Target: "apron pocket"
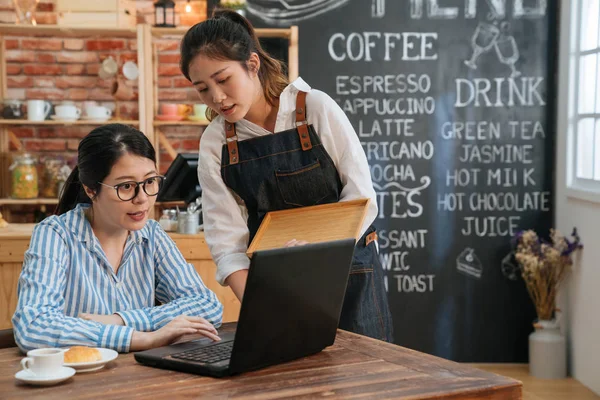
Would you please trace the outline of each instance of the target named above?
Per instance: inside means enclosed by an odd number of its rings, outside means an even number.
[[[286,171],[279,170],[275,172],[278,187],[284,203],[294,206],[309,206],[318,204],[326,198],[333,197],[333,201],[337,201],[337,192],[329,188],[319,160],[317,160],[313,163],[294,170]]]

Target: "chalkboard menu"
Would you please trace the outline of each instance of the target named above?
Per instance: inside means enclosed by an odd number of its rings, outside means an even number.
[[[460,362],[521,362],[527,360],[527,338],[536,315],[511,254],[510,240],[518,231],[531,228],[546,233],[553,223],[554,118],[556,34],[554,30],[556,2],[541,0],[248,0],[247,14],[256,26],[300,26],[300,75],[313,87],[324,91],[334,98],[348,115],[368,157],[380,212],[376,222],[379,232],[380,255],[394,319],[395,343]]]

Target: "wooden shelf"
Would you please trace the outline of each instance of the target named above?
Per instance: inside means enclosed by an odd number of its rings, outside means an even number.
[[[128,125],[139,125],[139,120],[118,120],[96,121],[88,121],[84,120],[68,121],[52,120],[36,121],[12,119],[0,119],[0,125],[16,126],[17,125],[51,125],[55,126],[60,125],[80,125],[97,126],[114,123],[118,123]]]
[[[289,39],[292,35],[292,30],[287,28],[256,28],[255,31],[258,37],[269,38],[284,38]],[[182,36],[188,31],[190,27],[161,28],[153,27],[152,26],[151,31],[152,35],[156,37],[173,36]]]
[[[155,206],[167,207],[184,206],[186,205],[184,201],[168,201],[158,202],[159,201],[155,202]]]
[[[14,240],[23,239],[28,240],[31,238],[33,230],[36,224],[26,223],[9,223],[9,225],[3,228],[0,228],[0,240]],[[23,256],[24,252],[20,254]]]
[[[25,199],[3,198],[0,201],[0,206],[5,205],[53,205],[58,204],[58,198],[47,198]]]
[[[179,121],[154,121],[153,124],[155,126],[208,126],[209,122],[197,121],[181,120]]]
[[[112,37],[135,38],[137,34],[136,28],[116,28],[96,27],[92,26],[86,27],[73,27],[54,25],[39,25],[35,26],[29,25],[21,25],[0,23],[0,35],[19,36],[43,36],[64,37],[97,36]]]

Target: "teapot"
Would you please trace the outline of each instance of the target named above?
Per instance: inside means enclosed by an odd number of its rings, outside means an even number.
[[[5,100],[2,104],[2,117],[5,119],[20,119],[24,118],[23,102],[16,100]]]

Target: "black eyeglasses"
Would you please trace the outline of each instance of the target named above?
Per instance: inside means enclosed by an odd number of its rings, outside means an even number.
[[[156,196],[159,192],[165,179],[164,176],[157,175],[139,182],[131,181],[124,182],[113,186],[98,182],[100,184],[115,189],[120,200],[127,201],[134,199],[139,193],[140,184],[142,186],[145,193],[149,196]]]

